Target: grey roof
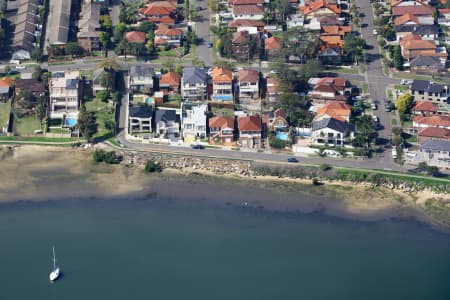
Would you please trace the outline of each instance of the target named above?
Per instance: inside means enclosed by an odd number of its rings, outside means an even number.
[[[206,82],[207,80],[207,75],[204,69],[199,68],[187,67],[183,69],[182,79],[183,83],[184,84],[188,83],[189,84],[201,84]]]
[[[57,72],[52,72],[51,75],[52,78],[61,78],[65,77],[65,75],[64,71],[55,71]]]
[[[149,77],[153,77],[154,75],[154,68],[151,67],[146,65],[133,65],[131,68],[130,72],[130,76]]]
[[[67,79],[66,82],[66,88],[69,89],[77,89],[78,87],[79,80],[75,79]]]
[[[441,84],[437,84],[429,81],[423,80],[413,80],[413,82],[411,86],[411,90],[414,91],[422,91],[430,93],[440,93],[447,88],[446,87],[446,86]]]
[[[78,24],[79,31],[77,35],[79,37],[98,37],[99,33],[97,30],[100,28],[99,18],[100,14],[100,10],[101,4],[89,2],[83,5]]]
[[[438,34],[438,30],[439,30],[437,26],[433,24],[434,25],[421,25],[407,24],[409,25],[405,25],[397,26],[395,29],[396,32],[410,32],[414,34],[421,35]]]
[[[425,56],[421,56],[419,55],[410,61],[410,66],[412,67],[416,66],[416,67],[435,66],[440,66],[442,65],[439,58],[437,57]]]
[[[129,107],[129,117],[138,118],[151,118],[153,114],[153,111],[151,107],[149,106],[131,106],[133,107]]]
[[[70,25],[70,20],[71,6],[72,0],[50,0],[49,19],[49,24],[46,25],[52,30],[47,30],[48,36],[45,38],[48,39],[50,45],[66,44],[68,41]]]
[[[15,19],[15,28],[13,41],[13,45],[15,49],[22,49],[30,51],[34,48],[33,44],[35,40],[35,36],[34,36],[36,24],[38,20],[35,12],[37,8],[37,0],[20,0],[18,6],[17,13]]]
[[[0,86],[0,94],[7,94],[9,93],[9,89],[11,89],[7,86]]]
[[[351,124],[347,122],[343,122],[333,118],[326,118],[328,119],[323,119],[312,123],[312,130],[314,131],[319,130],[325,128],[329,128],[337,131],[342,133],[354,131],[355,130],[354,125]]]
[[[442,151],[450,151],[450,141],[448,140],[430,140],[432,139],[424,141],[420,146],[420,149],[423,150]]]
[[[177,117],[176,112],[175,110],[156,110],[155,112],[155,116],[154,120],[156,124],[157,123],[161,121],[166,122],[170,121],[174,121],[174,122],[178,121]]]

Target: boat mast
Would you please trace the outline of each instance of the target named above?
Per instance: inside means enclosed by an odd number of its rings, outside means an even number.
[[[54,245],[53,248],[53,269],[56,269],[56,259]]]

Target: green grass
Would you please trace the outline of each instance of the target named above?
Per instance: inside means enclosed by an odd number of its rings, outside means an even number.
[[[368,84],[369,83],[364,82],[362,86],[363,93],[369,93]]]
[[[397,126],[398,122],[397,124],[397,119],[396,118],[392,118],[391,121],[392,126]]]
[[[407,142],[412,143],[416,143],[418,142],[417,135],[410,135],[406,140]]]
[[[182,57],[184,54],[184,47],[179,47],[178,47],[176,52],[175,49],[175,48],[167,50],[163,50],[158,52],[158,56],[169,56],[177,57],[181,56],[177,53],[180,53]]]
[[[408,127],[406,128],[411,127],[412,127],[413,123],[412,121],[406,121],[402,123],[403,127]]]
[[[35,116],[27,116],[29,117],[24,117],[16,119],[15,118],[14,125],[14,130],[15,134],[19,135],[23,135],[34,134],[34,131],[37,130],[41,129],[39,121],[37,117]]]
[[[9,119],[10,111],[11,107],[11,103],[8,101],[4,103],[2,102],[0,102],[0,127],[2,128],[7,126]]]
[[[86,102],[86,107],[87,111],[95,113],[97,125],[98,125],[96,134],[93,136],[94,140],[103,140],[110,137],[112,134],[112,132],[106,128],[105,124],[108,122],[114,122],[115,120],[114,108],[112,104],[105,102],[103,102],[95,98],[91,101]]]
[[[392,101],[393,99],[393,93],[391,89],[390,89],[387,91],[388,99]]]
[[[334,67],[327,67],[325,71],[328,72],[333,72],[349,74],[357,74],[359,73],[357,69],[350,68]]]
[[[405,91],[409,90],[409,87],[405,85],[395,85],[395,89],[401,91]]]
[[[74,138],[57,138],[37,137],[29,137],[9,136],[0,136],[0,141],[15,141],[34,142],[56,142],[54,143],[61,142],[59,143],[74,142],[78,140]]]

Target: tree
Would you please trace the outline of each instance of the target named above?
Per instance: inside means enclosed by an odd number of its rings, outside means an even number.
[[[41,66],[39,65],[38,65],[34,67],[34,71],[32,75],[32,78],[38,80],[42,79],[41,78],[42,72]]]
[[[109,33],[104,31],[100,31],[99,34],[99,41],[102,46],[102,49],[105,51],[104,56],[107,57],[107,49],[109,44],[110,38],[110,37]]]
[[[121,22],[122,23],[117,24],[114,29],[113,36],[115,42],[118,43],[124,38],[124,34],[126,30],[126,24]]]
[[[146,163],[145,167],[145,171],[149,173],[157,172],[161,172],[162,171],[162,167],[159,162],[152,160],[148,160]]]
[[[100,15],[99,20],[101,27],[103,31],[110,32],[112,28],[112,20],[110,16],[111,15]]]
[[[88,142],[91,142],[92,140],[93,135],[97,132],[97,127],[95,115],[91,112],[87,111],[85,106],[84,103],[81,107],[79,115],[78,120],[77,126],[82,136],[87,139]]]
[[[105,88],[106,88],[106,91],[105,91],[107,95],[109,94],[113,87],[115,82],[115,73],[113,72],[105,71],[103,75],[101,76],[100,81],[100,85]]]
[[[72,57],[81,55],[83,52],[83,50],[80,45],[76,42],[70,42],[65,45],[64,50],[66,55],[71,55]]]
[[[280,17],[282,24],[286,23],[285,22],[286,16],[290,14],[294,9],[289,0],[275,0],[275,8]]]
[[[42,56],[42,51],[41,49],[36,47],[37,48],[34,48],[31,52],[30,56],[38,62],[41,62]]]
[[[149,33],[154,31],[155,27],[154,23],[153,23],[149,21],[144,21],[139,24],[139,25],[136,29],[137,31],[146,32],[144,33]]]
[[[313,60],[308,60],[307,62],[299,67],[298,75],[300,79],[308,80],[312,77],[317,77],[323,70],[323,65],[319,62],[321,61]]]
[[[365,45],[365,41],[360,37],[355,37],[355,36],[351,34],[347,34],[344,39],[344,52],[353,59],[357,65],[359,59],[362,57],[363,53],[363,49]]]
[[[395,67],[399,70],[403,70],[404,60],[402,54],[400,45],[398,45],[395,47],[393,61]]]
[[[374,128],[374,122],[371,116],[367,115],[365,115],[356,120],[356,127],[358,132],[357,137],[358,135],[360,136],[364,139],[365,147],[368,148],[372,140],[376,138],[378,134]]]
[[[120,71],[120,66],[115,60],[109,58],[102,60],[97,66],[98,68],[102,68],[107,71],[112,71],[116,72]]]
[[[109,93],[108,92],[104,90],[101,90],[96,93],[96,98],[103,102],[106,102],[109,97]]]
[[[48,100],[47,96],[42,96],[38,98],[36,109],[36,113],[38,118],[40,122],[41,125],[42,123],[47,114],[47,110]]]
[[[404,115],[408,113],[409,113],[412,104],[413,98],[409,93],[406,93],[397,98],[396,106],[398,111],[399,111],[400,115]]]

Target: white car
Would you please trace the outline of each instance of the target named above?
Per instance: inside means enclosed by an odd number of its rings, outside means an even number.
[[[378,35],[378,33],[376,29],[373,29],[373,35]]]
[[[17,65],[16,64],[15,69],[26,69],[26,66],[24,65]]]
[[[379,120],[377,116],[373,115],[372,118],[374,122],[378,123]]]

